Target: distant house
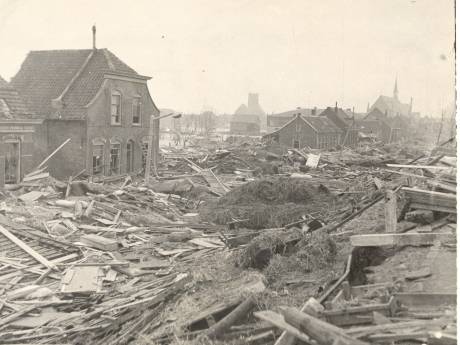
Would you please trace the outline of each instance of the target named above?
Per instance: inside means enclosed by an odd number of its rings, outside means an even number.
[[[318,115],[322,117],[326,117],[336,125],[342,132],[340,140],[340,145],[352,147],[356,146],[358,142],[358,127],[355,119],[353,113],[351,115],[336,105],[334,108],[328,107]]]
[[[150,95],[147,85],[148,77],[140,75],[107,49],[94,49],[33,51],[28,54],[19,71],[12,79],[11,84],[24,99],[28,108],[44,120],[40,140],[43,144],[43,151],[50,153],[68,138],[72,140],[48,162],[48,168],[51,174],[58,178],[63,178],[75,175],[84,169],[88,175],[117,175],[136,172],[142,169],[148,140],[149,119],[151,115],[157,116],[159,112]],[[158,144],[159,130],[154,128],[155,143]]]
[[[275,131],[281,128],[287,123],[292,120],[292,118],[296,116],[296,114],[301,114],[301,116],[317,116],[324,110],[315,108],[310,109],[308,108],[297,108],[297,109],[275,114],[267,115],[267,129],[268,133]]]
[[[250,93],[248,96],[248,105],[242,104],[238,107],[231,119],[230,124],[230,133],[240,135],[259,135],[261,130],[261,123],[265,123],[265,113],[261,107],[259,103],[259,98],[258,94],[254,94]]]
[[[11,183],[18,183],[21,179],[25,172],[29,172],[34,166],[39,164],[41,158],[45,153],[42,148],[45,144],[43,140],[42,126],[43,120],[36,116],[27,106],[17,91],[2,78],[0,76],[0,158],[0,164],[1,168],[0,175],[2,182]]]
[[[268,134],[263,137],[264,141],[274,142],[287,147],[300,148],[307,147],[317,149],[323,149],[334,148],[339,144],[342,131],[330,120],[326,117],[316,116],[302,116],[301,113],[296,113],[292,119],[278,130]]]

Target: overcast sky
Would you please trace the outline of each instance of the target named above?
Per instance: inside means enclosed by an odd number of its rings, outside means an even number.
[[[210,108],[220,113],[233,113],[241,103],[247,103],[247,92],[259,92],[261,105],[267,113],[284,111],[297,107],[323,107],[337,103],[343,107],[365,112],[368,102],[373,103],[380,94],[392,95],[394,80],[397,75],[400,99],[408,103],[413,96],[415,110],[426,114],[439,115],[443,106],[452,105],[454,97],[454,0],[448,0],[153,0],[71,0],[0,0],[0,75],[9,80],[18,70],[28,51],[54,49],[78,49],[91,47],[91,25],[97,24],[97,47],[109,49],[139,73],[153,77],[149,84],[152,96],[158,107],[195,113]]]

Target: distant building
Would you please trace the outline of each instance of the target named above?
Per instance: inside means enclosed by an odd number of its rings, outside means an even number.
[[[348,113],[336,105],[334,108],[328,107],[319,115],[326,117],[336,125],[341,131],[340,144],[346,146],[353,147],[357,145],[358,141],[358,127],[355,119],[353,114]]]
[[[23,175],[38,165],[45,154],[43,147],[46,143],[43,139],[42,127],[43,119],[38,117],[35,113],[31,111],[17,91],[2,78],[0,76],[0,155],[1,165],[0,178],[2,182],[11,183],[19,183]]]
[[[297,109],[284,112],[275,114],[267,115],[267,132],[269,133],[277,130],[284,126],[287,123],[292,120],[292,118],[296,116],[296,114],[301,114],[301,116],[317,116],[324,110],[315,108],[311,109],[307,108],[297,108]]]
[[[263,123],[265,119],[265,113],[261,107],[259,103],[259,95],[257,94],[249,93],[248,98],[248,105],[241,104],[235,112],[231,119],[230,124],[230,134],[247,135],[259,135],[261,130],[261,123]]]
[[[371,111],[375,109],[379,109],[382,113],[387,115],[388,117],[401,116],[408,116],[412,114],[412,108],[413,98],[409,104],[402,103],[399,99],[399,94],[397,80],[395,82],[393,93],[393,97],[391,97],[380,95],[375,102],[368,111]]]
[[[402,136],[401,127],[405,125],[401,120],[400,116],[396,116],[392,118],[386,116],[377,108],[373,108],[362,120],[356,121],[359,128],[359,132],[365,135],[370,136],[385,143],[395,142],[401,139]]]
[[[264,140],[270,142],[274,142],[287,147],[300,148],[308,147],[315,149],[324,149],[333,148],[340,144],[340,140],[342,132],[331,120],[324,116],[303,116],[300,112],[293,115],[293,117],[283,126],[277,130],[264,136]]]

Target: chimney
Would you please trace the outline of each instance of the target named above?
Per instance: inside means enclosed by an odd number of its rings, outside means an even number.
[[[337,115],[338,111],[338,104],[336,100],[335,107],[335,112]]]
[[[315,106],[312,112],[312,115],[316,115],[317,113],[317,107]]]
[[[410,104],[409,115],[413,114],[412,113],[413,107],[413,98],[412,96],[410,100]]]
[[[92,27],[92,32],[93,44],[93,48],[95,51],[96,47],[96,27],[94,24]]]
[[[248,108],[250,109],[254,109],[259,107],[259,95],[256,93],[249,93],[248,96]]]

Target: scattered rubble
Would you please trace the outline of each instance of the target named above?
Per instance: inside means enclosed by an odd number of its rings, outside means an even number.
[[[166,149],[156,177],[147,184],[138,176],[124,176],[92,181],[81,173],[64,182],[49,176],[43,163],[16,185],[6,185],[0,199],[0,344],[170,344],[174,343],[293,344],[297,339],[308,344],[374,344],[417,341],[433,344],[456,344],[456,167],[455,158],[398,145],[378,145],[335,151],[299,150],[265,146],[256,142],[243,142],[212,149],[203,147],[188,150]],[[448,261],[454,269],[446,269]]]

